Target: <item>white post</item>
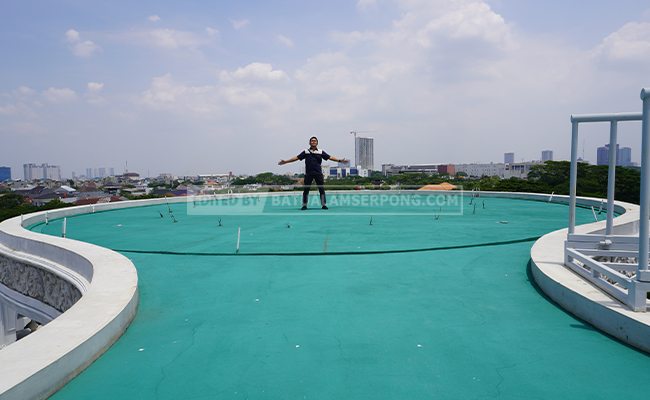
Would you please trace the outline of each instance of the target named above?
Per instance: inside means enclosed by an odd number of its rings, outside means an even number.
[[[641,92],[641,98],[643,102],[642,133],[641,166],[640,210],[639,233],[639,250],[637,280],[642,281],[650,281],[650,270],[648,270],[649,248],[650,187],[650,89],[643,88]]]
[[[238,232],[237,245],[236,252],[238,255],[240,243],[240,239],[241,227],[238,228]]]
[[[17,312],[11,308],[8,304],[4,304],[0,299],[0,347],[8,345],[16,341],[16,328]]]
[[[568,234],[573,234],[575,231],[575,216],[576,202],[577,172],[578,138],[578,122],[574,121],[572,116],[572,139],[571,158],[570,181],[570,186],[569,190],[570,198],[570,216]]]
[[[49,225],[48,211],[46,211],[45,220],[46,225]]]
[[[617,154],[616,150],[617,144],[617,120],[610,121],[610,133],[609,156],[608,186],[607,197],[607,210],[606,235],[608,236],[613,234],[613,215],[615,191],[615,171],[617,159]]]
[[[66,236],[66,231],[67,217],[64,217],[62,232],[62,237],[65,238]]]

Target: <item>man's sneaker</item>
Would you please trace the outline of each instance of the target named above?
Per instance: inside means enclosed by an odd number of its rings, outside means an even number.
[[[329,208],[327,206],[323,205],[322,208],[323,210],[327,210]]]
[[[307,210],[307,207],[306,206],[302,206],[301,210]]]

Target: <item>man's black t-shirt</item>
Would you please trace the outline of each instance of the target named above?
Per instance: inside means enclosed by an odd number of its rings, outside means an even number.
[[[328,160],[330,159],[330,155],[329,155],[324,151],[320,149],[313,150],[307,149],[300,153],[297,157],[300,160],[305,160],[305,175],[322,175],[321,163],[323,159]]]

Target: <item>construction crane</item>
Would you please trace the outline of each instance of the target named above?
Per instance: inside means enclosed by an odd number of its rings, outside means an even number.
[[[357,133],[367,133],[378,132],[376,131],[351,131],[350,134],[353,134],[356,139]]]

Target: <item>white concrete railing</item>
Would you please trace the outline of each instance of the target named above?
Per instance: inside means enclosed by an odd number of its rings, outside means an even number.
[[[568,233],[564,248],[564,264],[583,278],[593,284],[606,293],[635,311],[645,311],[647,307],[646,293],[650,291],[650,283],[636,280],[625,273],[638,270],[638,263],[603,262],[593,259],[598,256],[605,257],[638,258],[638,237],[640,218],[640,209],[638,205],[618,201],[610,203],[614,205],[611,211],[623,214],[615,219],[615,223],[607,219],[592,223],[574,227],[574,233]],[[524,193],[481,192],[481,196],[486,197],[491,196],[543,200],[545,195],[536,195]],[[602,199],[594,198],[576,197],[576,203],[582,206],[598,208],[604,203]],[[562,196],[554,195],[551,201],[561,203],[570,204],[570,196]],[[607,230],[612,233],[607,235]]]
[[[604,289],[600,288],[582,273],[578,273],[565,265],[564,249],[569,229],[565,228],[545,235],[535,243],[531,251],[531,270],[533,277],[544,293],[573,315],[620,340],[646,352],[650,352],[650,313],[636,312],[632,310],[623,302]],[[616,201],[616,206],[627,209],[626,213],[614,219],[611,232],[615,238],[624,238],[638,232],[640,214],[640,206]],[[575,235],[604,235],[606,231],[606,220],[597,223],[575,226]],[[580,205],[584,199],[577,197],[577,201]]]
[[[646,297],[650,287],[650,268],[649,263],[650,239],[650,89],[643,88],[640,94],[642,102],[642,112],[571,115],[572,137],[570,183],[569,191],[571,196],[570,216],[565,255],[565,264],[591,282],[621,301],[634,311],[646,311]],[[577,194],[578,144],[580,123],[593,123],[608,122],[610,126],[608,191],[608,215],[605,235],[593,235],[591,233],[575,234],[575,207]],[[642,120],[641,133],[641,169],[639,221],[636,235],[625,238],[617,237],[613,234],[612,209],[614,204],[617,139],[617,122]],[[637,263],[602,262],[593,258],[617,259],[637,258]],[[630,269],[633,264],[636,268]]]
[[[138,300],[137,273],[132,263],[120,254],[94,245],[27,231],[21,225],[21,216],[0,223],[0,280],[0,300],[3,304],[5,324],[18,313],[47,324],[19,341],[0,350],[0,399],[43,399],[51,395],[86,368],[119,338],[135,316]],[[48,212],[50,219],[93,211],[91,207],[73,207]],[[45,211],[24,216],[24,226],[45,220]]]
[[[603,226],[591,224],[575,228],[575,233],[568,233],[564,248],[564,264],[583,278],[596,286],[634,311],[646,311],[647,305],[646,295],[650,290],[650,282],[638,280],[636,276],[639,269],[639,239],[640,207],[629,203],[615,202],[620,206],[627,208],[628,212],[617,219],[616,224]]]

